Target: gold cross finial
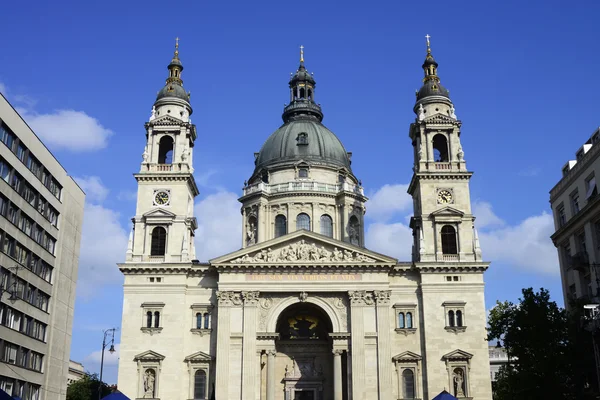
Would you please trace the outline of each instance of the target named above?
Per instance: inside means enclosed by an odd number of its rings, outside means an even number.
[[[428,53],[432,52],[431,51],[430,46],[430,37],[432,37],[428,34],[426,34],[425,37],[426,37],[427,49]]]
[[[304,62],[304,53],[303,51],[304,47],[302,44],[300,47],[300,62]]]
[[[179,39],[180,38],[176,37],[176,49],[178,49],[179,45]]]

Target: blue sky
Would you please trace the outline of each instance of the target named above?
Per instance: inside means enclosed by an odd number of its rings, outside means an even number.
[[[385,1],[307,2],[255,1],[105,2],[58,1],[4,4],[0,34],[5,62],[0,63],[0,89],[88,192],[71,356],[97,372],[102,330],[121,325],[122,280],[114,263],[124,260],[130,218],[134,215],[136,183],[131,174],[138,170],[145,141],[143,123],[147,120],[157,91],[163,86],[176,35],[180,37],[184,85],[190,92],[199,136],[195,148],[195,169],[201,192],[195,207],[199,225],[198,256],[205,259],[239,247],[241,221],[236,197],[253,168],[253,154],[279,125],[283,105],[288,99],[287,80],[298,64],[298,47],[304,44],[307,69],[315,73],[317,101],[322,104],[326,124],[353,154],[353,168],[372,200],[367,205],[367,246],[406,260],[410,252],[410,236],[406,225],[412,206],[405,192],[412,173],[412,151],[408,133],[416,91],[421,85],[426,33],[430,35],[442,82],[449,90],[463,125],[461,139],[468,167],[475,172],[470,188],[484,257],[494,263],[486,274],[486,300],[488,309],[499,299],[517,300],[521,287],[548,287],[556,300],[563,303],[555,251],[548,237],[553,232],[547,193],[559,178],[561,167],[600,124],[598,113],[600,82],[597,78],[600,3],[593,1],[413,2]],[[116,382],[116,356],[106,356],[104,373],[108,382]]]

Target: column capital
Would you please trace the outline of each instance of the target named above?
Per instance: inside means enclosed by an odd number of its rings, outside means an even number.
[[[268,357],[276,357],[277,352],[274,350],[267,350],[266,353]]]
[[[361,290],[356,291],[348,291],[348,295],[352,306],[358,306],[373,305],[375,302],[373,295],[373,292],[369,291]]]
[[[237,306],[242,305],[242,298],[240,292],[228,291],[216,291],[216,295],[218,302],[218,306],[230,306],[234,305]]]
[[[341,349],[334,349],[332,352],[334,356],[341,356],[345,350]]]
[[[374,292],[375,298],[377,305],[388,305],[390,304],[391,294],[391,290],[375,290]]]
[[[245,306],[257,306],[259,301],[259,291],[245,291],[241,292],[241,294],[242,299]]]

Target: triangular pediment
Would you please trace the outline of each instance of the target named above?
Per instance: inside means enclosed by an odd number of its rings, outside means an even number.
[[[463,212],[457,209],[448,206],[441,209],[435,211],[430,214],[430,216],[434,217],[439,216],[453,216],[460,217],[465,216]]]
[[[338,264],[342,265],[357,264],[385,264],[394,265],[398,263],[396,259],[316,233],[304,230],[299,230],[283,236],[242,249],[214,259],[209,262],[214,265],[267,265],[271,264],[282,265],[304,265],[308,264],[323,265]]]
[[[157,117],[150,122],[149,121],[149,125],[154,126],[167,125],[171,126],[176,125],[181,125],[185,123],[185,122],[170,115],[169,116],[168,114]]]
[[[212,357],[209,355],[201,351],[192,354],[188,356],[183,360],[186,362],[207,362],[212,361]]]
[[[399,354],[393,357],[392,360],[398,362],[398,361],[415,362],[421,360],[422,358],[421,356],[413,352],[409,351],[405,351],[405,352]]]
[[[454,124],[458,123],[458,120],[449,116],[442,114],[437,113],[439,114],[434,114],[426,117],[423,121],[430,124],[436,124],[447,125]]]
[[[176,214],[162,208],[158,208],[153,210],[152,210],[143,214],[143,217],[147,219],[150,218],[175,218]]]
[[[442,359],[451,361],[456,360],[467,360],[472,359],[473,355],[465,351],[458,349],[457,349],[443,356]]]
[[[160,361],[164,360],[165,356],[151,350],[148,350],[144,352],[139,354],[134,357],[134,361]]]

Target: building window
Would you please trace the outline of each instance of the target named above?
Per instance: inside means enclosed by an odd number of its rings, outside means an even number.
[[[0,159],[0,177],[6,181],[7,182],[9,181],[9,177],[10,173],[11,170],[9,166],[4,160]]]
[[[455,313],[453,310],[449,310],[451,311],[448,311],[448,322],[447,326],[452,327],[456,326],[455,325]]]
[[[577,214],[580,210],[579,201],[579,196],[578,191],[574,191],[570,196],[572,212],[573,215]]]
[[[301,178],[308,178],[308,168],[299,168],[298,171],[298,177]]]
[[[284,235],[287,234],[287,220],[285,216],[283,215],[277,215],[275,219],[275,237],[279,237]]]
[[[199,399],[203,400],[206,399],[206,372],[203,370],[197,370],[194,377],[194,400]]]
[[[410,369],[405,369],[402,374],[403,386],[403,399],[415,399],[415,381],[414,372]]]
[[[464,317],[465,316],[464,312],[465,304],[467,303],[461,302],[447,302],[443,303],[446,316],[446,330],[454,331],[455,333],[464,331],[466,328]]]
[[[397,321],[396,331],[399,333],[403,333],[405,334],[414,332],[405,332],[408,331],[414,331],[415,326],[415,322],[414,317],[416,310],[416,304],[402,304],[398,303],[393,305]]]
[[[143,317],[142,326],[141,330],[146,333],[160,332],[162,330],[161,321],[162,311],[164,307],[165,303],[144,303],[140,306],[142,307]]]
[[[297,137],[297,144],[300,145],[308,145],[308,137],[307,133],[303,132],[301,133],[299,133]]]
[[[202,329],[203,325],[202,324],[203,314],[199,312],[199,313],[196,314],[196,329]]]
[[[13,144],[15,139],[15,135],[11,132],[10,132],[8,127],[3,124],[0,124],[0,139],[12,152]]]
[[[588,199],[597,195],[597,191],[595,179],[595,177],[592,173],[592,175],[587,178],[586,178],[585,182],[586,190],[586,199]]]
[[[563,227],[566,222],[566,216],[565,211],[564,204],[561,203],[557,208],[557,213],[558,223],[559,227]]]
[[[151,256],[164,256],[166,251],[166,232],[165,228],[161,227],[156,227],[152,230],[151,247]]]
[[[155,311],[154,314],[154,328],[159,328],[160,326],[160,313],[159,311]]]
[[[298,213],[296,225],[296,230],[302,230],[300,229],[310,230],[310,218],[307,214],[303,213],[299,214]]]
[[[212,306],[209,304],[193,304],[191,307],[194,320],[191,331],[198,334],[203,335],[203,331],[210,330],[211,328],[211,314]]]
[[[329,237],[333,237],[333,223],[332,218],[328,215],[325,214],[321,216],[320,221],[320,228],[321,234]]]
[[[21,143],[20,142],[17,146],[17,149],[16,154],[19,159],[22,163],[25,163],[26,153],[26,147]]]
[[[359,246],[360,244],[360,224],[358,218],[354,215],[350,217],[348,227],[348,232],[349,242],[355,246]]]
[[[442,134],[438,134],[433,137],[433,142],[434,162],[449,162],[448,152],[448,145],[446,137]]]
[[[170,136],[163,136],[159,142],[159,150],[158,163],[163,164],[172,164],[173,158],[173,138]]]
[[[402,312],[401,311],[398,315],[398,327],[399,329],[403,329],[406,327],[405,320],[405,314]]]
[[[153,315],[151,311],[148,311],[146,314],[146,327],[148,328],[152,328],[152,317]]]
[[[457,254],[457,243],[456,232],[453,226],[447,225],[442,227],[441,231],[442,253],[445,254]]]

